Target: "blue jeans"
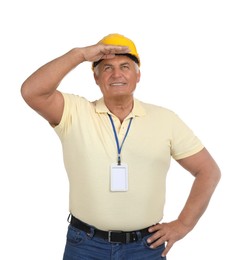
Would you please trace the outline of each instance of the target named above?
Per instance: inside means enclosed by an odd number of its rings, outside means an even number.
[[[152,260],[166,260],[166,257],[160,257],[165,247],[164,244],[155,249],[150,248],[146,241],[149,236],[144,237],[136,242],[126,244],[116,243],[111,243],[105,240],[100,238],[94,237],[94,230],[90,235],[84,232],[69,225],[67,234],[67,238],[63,260],[127,260],[143,260],[147,259]]]

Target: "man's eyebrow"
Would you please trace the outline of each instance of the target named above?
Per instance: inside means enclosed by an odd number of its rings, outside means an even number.
[[[113,66],[113,65],[109,63],[106,63],[102,65],[105,67],[106,66]]]
[[[128,62],[124,62],[119,65],[130,65],[130,63]]]
[[[127,62],[123,62],[119,64],[120,66],[125,65],[130,65],[130,63],[126,61]],[[102,66],[115,66],[115,65],[110,63],[106,63]]]

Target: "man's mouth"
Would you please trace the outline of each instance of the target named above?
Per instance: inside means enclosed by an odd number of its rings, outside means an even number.
[[[119,82],[113,82],[115,83],[111,83],[110,86],[115,86],[116,87],[121,86],[125,86],[126,84],[127,83]]]

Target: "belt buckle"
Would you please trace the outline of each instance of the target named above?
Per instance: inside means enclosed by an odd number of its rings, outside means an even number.
[[[126,244],[130,242],[131,242],[131,232],[115,231],[116,230],[112,231],[113,230],[109,231],[108,232],[108,242],[113,243],[126,243]],[[123,241],[114,241],[110,240],[112,239],[112,233],[119,233],[117,234],[123,233],[121,234],[125,233],[125,240]],[[133,241],[136,241],[136,233],[134,232],[132,232],[133,236]]]
[[[108,232],[108,242],[111,243],[122,243],[122,241],[114,241],[110,240],[112,239],[112,233],[120,233],[118,234],[123,233],[122,231],[112,230],[114,231],[111,230],[109,231]]]

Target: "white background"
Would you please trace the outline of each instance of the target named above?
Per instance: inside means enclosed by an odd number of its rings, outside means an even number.
[[[139,99],[172,109],[194,130],[217,161],[222,171],[222,179],[211,201],[208,209],[194,230],[182,240],[176,243],[168,255],[168,260],[233,259],[238,258],[238,195],[238,158],[239,134],[238,117],[239,108],[237,91],[239,84],[239,9],[237,0],[166,1],[100,0],[91,1],[61,0],[11,0],[1,1],[0,10],[1,41],[0,56],[1,75],[0,80],[1,93],[0,98],[0,135],[1,139],[0,148],[1,153],[0,162],[0,246],[0,259],[49,260],[60,260],[64,249],[68,209],[68,182],[62,159],[61,146],[58,138],[47,122],[30,109],[23,101],[20,95],[21,84],[33,71],[50,60],[61,55],[74,47],[81,47],[93,44],[109,33],[120,33],[132,39],[136,43],[142,64],[141,69],[142,77],[135,95]],[[176,218],[184,203],[191,185],[192,177],[179,167],[174,161],[168,176],[168,186],[164,222]],[[94,83],[89,63],[84,63],[71,72],[63,81],[60,87],[63,91],[82,95],[91,100],[101,97],[98,88]]]

